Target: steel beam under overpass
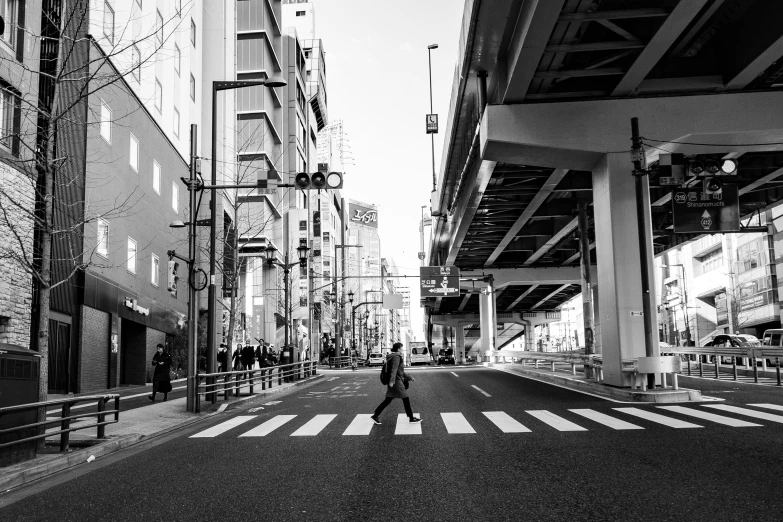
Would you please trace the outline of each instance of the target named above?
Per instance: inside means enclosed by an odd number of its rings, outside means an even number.
[[[493,275],[495,289],[499,289],[512,284],[519,285],[539,285],[543,284],[552,285],[581,284],[581,274],[579,266],[571,267],[547,267],[535,268],[531,267],[500,269],[495,268],[481,269],[474,271],[462,271],[461,284],[462,288],[483,288],[487,284],[481,281],[482,276]],[[591,268],[592,276],[597,278],[597,270],[595,264]]]

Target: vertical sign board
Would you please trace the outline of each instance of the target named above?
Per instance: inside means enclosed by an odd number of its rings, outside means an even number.
[[[432,297],[458,297],[460,293],[459,278],[460,280],[460,273],[458,268],[451,266],[429,266],[427,267],[420,267],[421,298]]]
[[[724,185],[720,192],[712,193],[705,193],[700,189],[673,189],[672,194],[672,203],[674,227],[675,233],[696,233],[740,231],[738,192],[737,185]]]
[[[438,114],[426,114],[426,124],[427,134],[433,134],[438,133]]]
[[[321,211],[313,211],[313,237],[321,237]]]

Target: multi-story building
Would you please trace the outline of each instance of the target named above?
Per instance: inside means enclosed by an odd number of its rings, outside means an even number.
[[[348,204],[346,221],[350,245],[360,245],[360,248],[350,248],[346,256],[347,260],[346,267],[349,278],[349,285],[355,296],[354,300],[356,304],[367,302],[380,302],[383,289],[383,282],[381,270],[381,246],[378,231],[378,210],[376,205],[349,199]],[[370,314],[369,320],[372,325],[376,317],[383,313],[380,304],[368,305],[357,311],[357,341],[359,336],[359,319],[369,310]],[[365,341],[361,346],[362,353],[365,357],[368,345]]]

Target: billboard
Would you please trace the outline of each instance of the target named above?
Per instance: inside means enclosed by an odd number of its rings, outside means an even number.
[[[377,210],[353,203],[349,203],[349,211],[350,221],[355,224],[359,224],[374,228],[378,228],[377,217]]]

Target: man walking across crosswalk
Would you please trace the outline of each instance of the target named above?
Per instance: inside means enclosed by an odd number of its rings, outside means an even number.
[[[407,391],[408,383],[415,380],[404,372],[404,365],[403,358],[400,351],[403,345],[399,342],[393,344],[391,351],[387,356],[386,363],[390,377],[385,399],[376,409],[371,418],[375,424],[381,424],[379,416],[386,407],[391,403],[394,398],[398,398],[402,399],[405,411],[411,424],[421,422],[420,418],[414,417]]]

